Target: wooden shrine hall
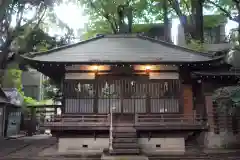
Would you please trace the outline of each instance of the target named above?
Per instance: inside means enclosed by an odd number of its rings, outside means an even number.
[[[185,153],[187,140],[203,132],[210,132],[211,128],[214,124],[210,123],[208,117],[212,117],[211,106],[211,93],[218,87],[225,85],[238,83],[237,75],[230,71],[231,66],[225,62],[225,56],[214,56],[207,53],[203,53],[178,46],[163,41],[157,40],[138,34],[129,34],[101,35],[91,39],[74,44],[39,53],[29,54],[22,57],[24,62],[30,66],[61,84],[61,89],[63,94],[62,103],[62,112],[60,116],[56,116],[50,121],[45,121],[44,126],[51,129],[52,135],[59,138],[59,152],[72,151],[86,152],[87,151],[102,152],[107,148],[111,154],[129,154],[174,152]]]

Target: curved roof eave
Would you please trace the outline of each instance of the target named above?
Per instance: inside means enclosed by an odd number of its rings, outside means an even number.
[[[109,65],[120,64],[192,64],[207,63],[211,63],[217,61],[223,60],[225,57],[225,55],[220,55],[222,56],[217,56],[209,60],[199,61],[136,61],[138,62],[134,61],[83,61],[75,62],[57,61],[42,61],[33,59],[23,56],[21,56],[22,60],[34,63],[40,63],[59,64],[59,65],[64,64],[64,65],[67,64],[71,65],[72,64],[78,64],[82,65],[91,64],[104,64]]]

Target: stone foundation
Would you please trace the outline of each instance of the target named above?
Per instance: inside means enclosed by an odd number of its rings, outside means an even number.
[[[185,142],[184,138],[150,138],[152,139],[144,138],[139,138],[139,144],[140,146],[142,151],[146,153],[153,154],[170,154],[168,153],[175,154],[173,153],[180,154],[184,154],[185,150]]]
[[[215,132],[207,132],[206,131],[205,136],[203,132],[204,140],[204,144],[206,148],[233,148],[235,146],[240,145],[240,134],[236,134],[235,136],[232,132],[227,132],[227,131],[225,132],[221,132],[218,134],[213,133]]]
[[[59,138],[58,147],[58,151],[61,153],[77,153],[81,154],[94,153],[102,153],[104,148],[108,148],[109,144],[109,139],[107,138],[95,138],[97,139],[91,138]]]
[[[109,139],[107,138],[95,138],[97,139],[91,138],[59,138],[58,149],[59,153],[76,153],[80,154],[97,153],[102,153],[105,148],[108,148],[109,144]],[[152,139],[144,138],[138,138],[138,143],[142,151],[146,153],[153,154],[162,154],[166,153],[166,154],[170,153],[172,154],[176,153],[177,154],[181,154],[185,152],[185,142],[184,138],[150,138]]]
[[[111,156],[105,155],[103,154],[101,158],[101,160],[148,160],[148,157],[144,156]]]

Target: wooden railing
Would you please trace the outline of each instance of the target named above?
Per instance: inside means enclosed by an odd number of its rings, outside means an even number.
[[[200,124],[202,123],[201,118],[197,118],[199,117],[193,114],[189,115],[173,114],[136,114],[135,117],[135,125],[163,125],[180,124]]]
[[[169,114],[135,114],[135,118],[133,121],[129,121],[129,124],[132,124],[138,126],[153,125],[151,126],[172,125],[184,124],[195,125],[200,124],[202,123],[201,119],[196,117],[195,115]],[[82,115],[66,114],[64,115],[55,117],[50,120],[45,121],[44,125],[49,126],[101,126],[109,126],[110,124],[110,115],[105,114],[101,114],[91,115],[92,114]],[[119,125],[122,123],[115,124],[113,121],[113,125]],[[125,121],[124,124],[126,123]]]
[[[98,126],[96,125],[104,126],[108,126],[109,124],[109,116],[107,114],[99,115],[80,115],[68,114],[64,114],[66,115],[58,116],[57,116],[53,118],[49,121],[50,120],[45,121],[45,124],[43,125],[50,126],[55,126],[53,125],[60,126],[80,126],[84,125],[85,126],[89,125],[90,127],[91,125]]]

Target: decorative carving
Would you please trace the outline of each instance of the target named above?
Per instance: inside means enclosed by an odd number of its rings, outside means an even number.
[[[76,92],[81,92],[81,84],[80,81],[77,85],[77,87],[75,89]]]

